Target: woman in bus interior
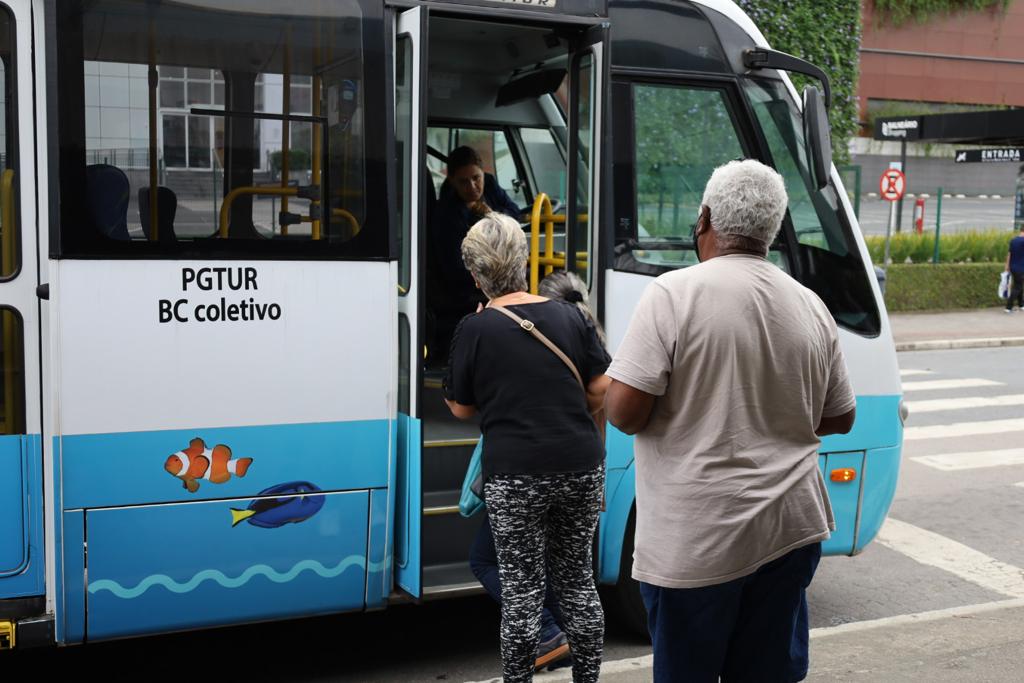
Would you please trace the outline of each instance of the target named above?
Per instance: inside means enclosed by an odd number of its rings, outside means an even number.
[[[471,226],[482,217],[494,211],[519,220],[523,212],[498,184],[494,176],[484,171],[481,156],[469,146],[461,146],[450,152],[447,162],[447,178],[441,186],[436,206],[432,208],[428,247],[431,251],[430,265],[438,272],[429,280],[438,291],[430,292],[430,307],[436,319],[435,349],[438,354],[447,353],[455,327],[464,315],[473,312],[484,299],[462,261],[461,244]]]

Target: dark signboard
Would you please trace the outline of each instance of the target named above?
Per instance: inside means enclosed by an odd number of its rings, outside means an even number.
[[[895,140],[902,141],[916,140],[920,138],[922,123],[920,117],[889,117],[875,119],[874,140]]]
[[[428,4],[437,6],[446,5],[465,5],[497,9],[517,9],[556,14],[590,17],[601,16],[607,16],[607,0],[429,0]]]
[[[1024,148],[995,148],[991,149],[957,150],[954,159],[955,163],[1021,163],[1024,158]]]

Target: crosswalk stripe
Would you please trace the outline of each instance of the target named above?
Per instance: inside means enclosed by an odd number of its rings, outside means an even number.
[[[903,382],[902,386],[904,392],[967,388],[990,386],[1001,386],[1005,383],[979,378],[968,378],[966,379],[958,379],[936,380]]]
[[[1024,449],[1007,449],[1001,450],[953,453],[934,455],[920,456],[911,458],[913,461],[946,471],[951,471],[1024,464]]]
[[[900,369],[900,376],[902,377],[924,375],[928,375],[933,374],[933,371],[928,370],[914,369]]]
[[[942,425],[938,425],[904,428],[904,441],[925,439],[948,438],[975,435],[994,434],[1019,431],[1024,431],[1024,418],[1015,418],[1011,419],[971,422],[965,422]]]
[[[909,557],[917,562],[944,570],[972,583],[1002,594],[1017,598],[1024,598],[1024,571],[1017,567],[1007,564],[962,544],[938,534],[889,517],[876,537],[879,543]]]
[[[1024,488],[1024,481],[1016,483],[1015,482],[1014,486]]]
[[[913,401],[906,401],[905,405],[911,415],[923,413],[976,408],[1024,405],[1024,394],[1011,394],[987,397],[977,396],[954,398]]]

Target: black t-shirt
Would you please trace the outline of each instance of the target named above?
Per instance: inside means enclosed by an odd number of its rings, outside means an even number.
[[[482,466],[484,479],[493,474],[519,474],[586,471],[598,466],[604,458],[604,446],[587,407],[585,395],[569,368],[547,347],[499,311],[486,309],[463,318],[454,335],[445,386],[445,397],[465,405],[475,405],[480,413],[484,444]],[[506,307],[531,322],[575,364],[585,384],[606,370],[611,361],[592,324],[574,304],[554,300]]]

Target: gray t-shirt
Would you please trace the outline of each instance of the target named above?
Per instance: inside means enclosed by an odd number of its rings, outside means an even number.
[[[833,319],[821,299],[769,262],[754,256],[728,255],[658,277],[644,292],[607,376],[657,397],[649,423],[635,440],[637,518],[633,578],[667,588],[691,588],[722,583],[750,574],[762,565],[798,547],[826,539],[835,526],[825,487],[817,465],[818,438],[814,432],[822,416],[840,416],[856,406]]]

